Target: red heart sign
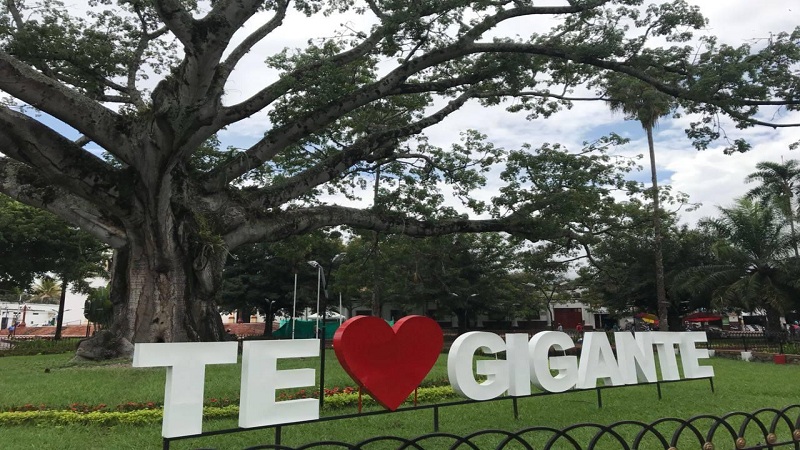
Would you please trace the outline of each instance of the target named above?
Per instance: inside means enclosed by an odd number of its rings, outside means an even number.
[[[443,333],[438,324],[431,319],[423,316],[407,316],[396,322],[392,329],[382,318],[369,316],[358,316],[348,320],[338,328],[333,338],[335,352],[344,370],[377,401],[389,410],[395,411],[418,386],[436,362],[443,345]]]

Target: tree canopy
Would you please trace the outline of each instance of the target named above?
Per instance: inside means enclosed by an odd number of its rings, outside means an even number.
[[[720,207],[720,216],[706,220],[703,224],[716,239],[712,248],[715,257],[713,263],[688,269],[682,283],[708,295],[716,309],[739,308],[750,311],[765,311],[767,316],[770,331],[780,331],[780,315],[798,307],[797,258],[792,256],[793,238],[785,229],[785,222],[773,205],[755,203],[743,197],[731,207]]]
[[[509,110],[526,112],[531,119],[546,117],[570,105],[572,91],[603,90],[603,80],[610,71],[641,81],[676,99],[687,112],[698,115],[689,135],[701,149],[720,136],[717,117],[727,114],[743,127],[765,123],[757,117],[760,105],[799,106],[800,78],[792,72],[800,57],[800,31],[775,33],[766,47],[726,46],[709,37],[691,43],[692,32],[707,25],[698,9],[680,0],[644,7],[639,0],[573,0],[558,6],[539,6],[527,0],[402,2],[378,0],[350,1],[331,0],[91,1],[85,11],[72,13],[58,0],[37,1],[5,1],[0,18],[0,90],[11,97],[0,109],[0,191],[30,205],[49,210],[115,248],[110,296],[114,309],[111,328],[121,337],[138,342],[221,339],[224,334],[215,301],[228,253],[245,244],[282,239],[336,225],[415,236],[504,231],[537,243],[569,238],[569,245],[578,245],[585,228],[575,227],[566,209],[552,216],[554,197],[545,200],[541,190],[559,196],[557,183],[540,182],[523,155],[503,152],[478,133],[467,132],[447,149],[430,144],[423,133],[471,101],[491,106],[515,97]],[[246,55],[277,36],[292,10],[308,16],[337,13],[361,14],[369,25],[310,41],[306,47],[269,54],[261,71],[248,80],[260,87],[244,100],[230,101],[233,75]],[[352,189],[384,176],[393,180],[384,202],[366,208],[327,204],[314,199],[320,191],[356,196]],[[218,132],[254,116],[261,118],[258,141],[244,149],[217,149],[213,144]],[[485,214],[485,219],[436,214],[430,200],[441,196],[441,183],[448,184],[468,212]],[[471,195],[486,184],[487,171],[504,163],[510,157],[503,196],[480,202]],[[524,36],[492,35],[502,23],[547,16],[556,24]],[[50,115],[81,134],[74,140],[59,127],[28,112],[30,107]],[[746,141],[732,140],[729,151],[747,150]],[[96,156],[95,146],[108,154],[106,159]]]

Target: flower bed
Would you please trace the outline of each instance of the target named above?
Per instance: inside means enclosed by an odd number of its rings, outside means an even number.
[[[117,425],[140,425],[158,423],[162,420],[163,405],[155,402],[126,402],[111,408],[107,404],[90,405],[79,403],[73,403],[66,408],[52,409],[43,404],[37,405],[29,404],[7,407],[0,411],[0,426],[37,424],[48,425],[66,425],[70,424],[112,426]],[[350,408],[357,408],[359,395],[357,387],[325,389],[325,410],[331,410]],[[204,418],[233,418],[239,415],[239,399],[219,398],[211,398],[205,401],[203,412]],[[417,391],[417,400],[421,403],[437,402],[457,396],[450,385],[421,387]],[[278,401],[307,398],[317,398],[320,391],[303,389],[293,392],[283,392],[278,395]],[[369,395],[363,394],[362,405],[373,405],[377,404]],[[415,398],[411,395],[405,404],[412,404]]]

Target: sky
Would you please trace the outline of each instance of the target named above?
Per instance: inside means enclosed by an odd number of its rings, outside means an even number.
[[[700,218],[715,215],[717,206],[727,206],[753,186],[744,183],[745,176],[754,171],[757,162],[797,158],[798,154],[789,150],[790,143],[800,140],[800,128],[776,129],[761,127],[738,131],[731,122],[724,126],[731,138],[746,137],[754,149],[747,153],[727,156],[721,152],[726,143],[719,141],[703,152],[694,150],[684,131],[692,117],[673,118],[666,117],[661,119],[655,132],[656,158],[660,185],[672,185],[673,190],[687,194],[691,202],[700,205],[695,211],[681,211],[682,222],[693,224]],[[631,143],[616,152],[628,156],[647,153],[645,134],[637,122],[625,121],[622,114],[613,114],[603,102],[576,103],[573,108],[546,119],[526,120],[524,112],[515,114],[505,111],[505,106],[486,108],[473,101],[426,132],[432,144],[446,147],[458,140],[459,133],[467,129],[475,129],[485,134],[497,146],[509,150],[520,148],[525,142],[536,148],[544,143],[559,143],[573,150],[579,150],[583,141],[591,141],[610,132],[615,132],[631,139]],[[368,30],[372,22],[369,16],[345,15],[304,17],[293,10],[274,35],[258,45],[242,61],[227,85],[225,103],[230,104],[243,100],[270,81],[276,79],[277,74],[265,70],[263,62],[267,56],[285,47],[303,47],[311,39],[331,36],[344,26],[353,30]],[[792,30],[800,21],[800,8],[785,0],[762,0],[756,4],[750,0],[689,0],[690,4],[698,5],[710,22],[705,34],[716,35],[720,42],[736,46],[746,43],[758,46],[774,32]],[[259,113],[247,120],[230,126],[218,134],[224,146],[246,148],[256,142],[270,126],[265,113]],[[533,32],[545,32],[553,23],[551,19],[514,19],[493,31],[495,35],[527,35]],[[762,108],[763,118],[800,124],[800,113],[786,114],[778,108]],[[253,19],[235,36],[234,41],[240,40],[270,16],[263,14]],[[487,188],[475,193],[477,197],[488,201],[499,184],[494,171]],[[632,176],[638,181],[649,182],[648,159],[640,160],[645,170]],[[73,138],[78,136],[45,115],[39,118]],[[566,0],[550,0],[536,4],[565,5]],[[331,203],[348,204],[341,197],[328,198]],[[87,7],[77,3],[76,8]]]
[[[776,129],[761,127],[739,130],[730,122],[723,127],[732,138],[745,137],[753,146],[749,154],[723,155],[724,142],[719,141],[703,152],[694,149],[684,132],[692,117],[674,119],[667,117],[661,119],[655,132],[656,158],[660,185],[672,185],[673,190],[687,194],[691,203],[701,204],[693,212],[680,211],[682,221],[693,225],[700,218],[716,215],[717,206],[730,206],[735,198],[744,194],[753,186],[744,183],[745,176],[754,171],[757,162],[799,158],[798,153],[788,150],[791,143],[800,140],[800,128]],[[590,141],[612,131],[631,139],[631,143],[618,152],[625,155],[648,154],[645,134],[637,122],[625,121],[622,114],[612,114],[603,102],[585,102],[547,119],[527,121],[522,113],[508,113],[503,107],[485,108],[472,102],[425,132],[433,144],[447,146],[456,141],[460,132],[466,129],[475,129],[486,134],[495,145],[509,150],[519,148],[525,142],[537,147],[543,143],[560,143],[574,150],[580,149],[582,141]],[[773,32],[790,31],[800,22],[800,5],[794,6],[786,0],[765,0],[755,3],[749,0],[693,0],[690,4],[698,5],[709,20],[709,25],[705,33],[717,36],[720,42],[736,46],[747,43],[758,47]],[[309,38],[332,35],[341,24],[357,30],[368,30],[369,22],[358,16],[317,17],[309,19],[290,13],[280,34],[276,39],[255,48],[242,63],[243,68],[235,73],[225,101],[232,103],[244,99],[262,85],[264,79],[260,75],[258,84],[252,82],[254,72],[263,74],[261,62],[267,54],[282,46],[301,47]],[[229,127],[219,135],[223,143],[244,148],[257,140],[265,130],[264,115],[258,115],[249,120]],[[510,23],[504,29],[494,30],[496,34],[527,34],[548,27],[547,21],[533,22],[529,20]],[[778,121],[800,123],[800,114],[787,114],[778,108],[762,108],[763,117],[770,119],[776,117]],[[490,178],[488,188],[476,194],[478,198],[489,199],[498,183]],[[646,170],[634,176],[637,180],[649,182],[648,159],[640,161]],[[566,1],[550,0],[547,4],[565,5]],[[257,25],[253,20],[243,31],[251,30]],[[343,203],[340,198],[330,198],[331,202]]]

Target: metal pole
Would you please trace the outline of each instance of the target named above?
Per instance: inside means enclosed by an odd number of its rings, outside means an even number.
[[[342,304],[342,295],[340,291],[339,298],[339,316],[340,314],[339,320],[339,324],[341,325],[343,320],[343,316],[342,311],[343,313]]]
[[[324,399],[325,395],[324,388],[325,372],[326,352],[325,354],[326,346],[326,323],[324,315],[320,332],[321,336],[319,336],[320,344],[320,383],[319,406],[320,411],[322,411],[324,404]],[[324,277],[324,272],[322,267],[320,264],[319,269],[321,284],[323,289],[322,306],[323,315],[327,309],[328,292],[327,291],[327,283]]]
[[[316,324],[316,330],[317,336],[319,339],[319,324],[320,306],[321,286],[322,282],[321,281],[322,266],[317,264],[318,274],[318,290],[316,311],[317,315]]]
[[[295,339],[296,317],[297,290],[297,280],[298,276],[295,272],[294,286],[293,301],[293,307],[291,320],[292,334],[292,339]]]
[[[596,389],[597,396],[598,408],[602,408],[602,405],[601,388],[599,387],[594,388]]]

